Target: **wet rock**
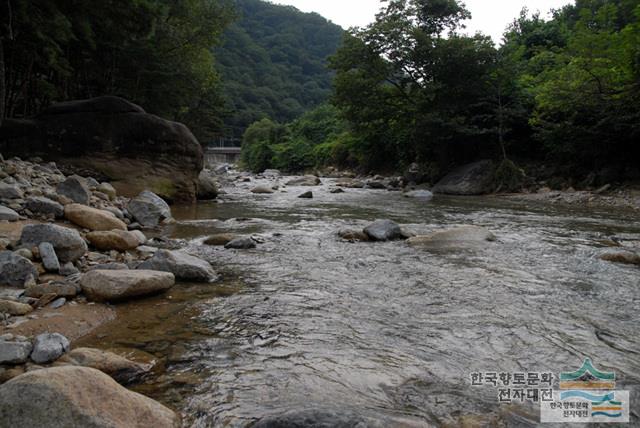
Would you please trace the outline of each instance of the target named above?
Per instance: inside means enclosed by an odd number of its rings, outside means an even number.
[[[108,196],[109,200],[113,200],[117,197],[117,193],[115,189],[110,183],[104,182],[99,184],[96,188],[96,190]]]
[[[14,222],[18,220],[19,218],[19,214],[12,209],[4,206],[0,204],[0,221],[5,221]]]
[[[224,247],[227,249],[249,249],[256,248],[256,242],[252,238],[248,237],[239,237],[227,243]]]
[[[26,304],[9,300],[0,299],[0,313],[15,316],[20,316],[25,315],[33,311],[33,309],[31,305]]]
[[[57,272],[60,270],[60,266],[54,247],[48,242],[41,242],[38,248],[43,265],[46,270],[50,272]]]
[[[312,199],[313,197],[313,193],[310,191],[308,191],[298,196],[298,198],[307,199]]]
[[[132,215],[135,220],[145,227],[155,227],[164,221],[172,218],[170,207],[162,198],[150,191],[143,191],[136,197],[131,200],[127,207],[128,212]]]
[[[398,224],[390,220],[377,220],[366,227],[362,230],[369,236],[370,240],[377,241],[383,241],[396,240],[403,239],[402,230]]]
[[[418,247],[435,248],[433,249],[450,247],[465,246],[470,244],[488,242],[496,240],[495,234],[481,227],[473,226],[463,226],[452,229],[432,233],[428,235],[416,236],[407,240],[407,243],[412,246]]]
[[[258,186],[251,189],[251,193],[258,194],[270,194],[274,193],[274,190],[271,188],[267,186]]]
[[[288,186],[316,186],[321,184],[321,181],[319,177],[311,175],[305,175],[305,176],[297,178],[290,180],[285,184]]]
[[[63,217],[64,209],[62,205],[57,202],[45,197],[31,197],[26,200],[25,207],[34,214],[38,214],[46,216],[52,216],[56,218],[60,218]]]
[[[28,280],[29,279],[38,279],[38,271],[31,261],[21,256],[10,251],[0,251],[0,284],[15,287],[23,287]]]
[[[338,232],[338,236],[345,240],[352,241],[369,241],[370,239],[368,235],[364,232],[360,230],[347,229],[343,229]]]
[[[339,187],[350,188],[364,188],[365,184],[364,182],[350,178],[343,178],[336,182],[335,185]]]
[[[180,424],[178,416],[174,412],[153,400],[124,388],[107,375],[97,370],[85,367],[66,366],[49,368],[25,373],[0,386],[0,419],[3,425],[9,427],[69,427],[100,428],[131,427],[176,428]]]
[[[87,252],[87,244],[76,230],[65,227],[52,224],[29,224],[23,228],[20,240],[20,245],[30,248],[38,245],[43,242],[48,242],[52,244],[60,262],[64,263],[77,260]]]
[[[93,247],[103,251],[111,251],[109,250],[124,251],[131,250],[136,248],[140,245],[139,238],[131,232],[123,230],[114,230],[110,231],[101,231],[91,232],[86,235],[87,239]]]
[[[20,364],[25,363],[28,359],[33,347],[30,341],[8,340],[0,339],[0,364]],[[0,411],[0,416],[3,414]],[[0,421],[2,420],[1,416]]]
[[[64,207],[64,217],[75,224],[87,229],[94,231],[108,231],[116,229],[126,231],[127,227],[125,223],[119,219],[112,213],[110,211],[102,210],[79,204],[70,204]]]
[[[386,189],[387,186],[386,186],[384,182],[376,180],[370,180],[365,183],[365,187],[371,189]]]
[[[84,274],[80,282],[83,291],[91,301],[115,301],[157,293],[164,291],[172,287],[176,281],[173,273],[147,270],[93,270]]]
[[[19,186],[14,184],[8,184],[0,181],[0,199],[19,199],[23,197],[23,193]]]
[[[77,203],[87,205],[89,204],[91,196],[91,192],[87,184],[85,179],[77,175],[72,175],[56,187],[57,193],[66,197]]]
[[[216,181],[210,174],[207,170],[202,170],[198,177],[198,181],[197,200],[212,200],[217,198],[219,192]]]
[[[173,273],[177,279],[186,281],[211,282],[217,279],[217,275],[209,263],[203,260],[180,251],[158,250],[152,258],[140,264],[137,269],[155,270]]]
[[[56,297],[74,298],[78,292],[78,290],[74,284],[63,282],[53,282],[46,284],[33,284],[28,286],[25,290],[25,295],[34,298],[40,298],[46,295],[52,294]]]
[[[70,342],[66,337],[58,333],[44,333],[37,336],[36,337],[33,344],[33,350],[30,356],[31,360],[38,364],[42,364],[51,362],[57,359],[69,350]]]
[[[625,264],[640,265],[640,255],[628,250],[622,249],[609,249],[598,256],[602,260],[617,263]]]
[[[78,366],[87,367],[99,370],[108,375],[121,384],[127,385],[138,381],[153,368],[153,364],[143,364],[129,360],[112,352],[89,348],[76,348],[59,359],[57,363]]]
[[[427,201],[432,199],[433,197],[433,193],[427,190],[413,190],[415,191],[411,191],[404,193],[404,197],[419,199]]]
[[[345,193],[345,191],[341,188],[333,188],[335,189],[331,189],[330,192],[332,194],[336,194]]]
[[[237,235],[232,234],[228,233],[220,233],[222,234],[216,234],[210,236],[202,242],[206,245],[217,246],[223,246],[237,238]]]
[[[454,170],[439,181],[432,190],[434,193],[458,195],[479,195],[489,193],[492,189],[492,184],[495,166],[491,160],[483,160],[474,163],[465,165]]]

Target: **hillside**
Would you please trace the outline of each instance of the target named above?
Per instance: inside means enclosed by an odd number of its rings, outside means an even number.
[[[288,122],[325,101],[330,96],[332,74],[326,65],[326,58],[336,51],[341,41],[343,29],[315,13],[303,13],[293,7],[276,5],[258,0],[236,0],[237,21],[224,32],[222,44],[215,52],[218,70],[222,78],[229,116],[225,121],[227,135],[239,137],[250,124],[262,118],[267,117],[279,122]]]

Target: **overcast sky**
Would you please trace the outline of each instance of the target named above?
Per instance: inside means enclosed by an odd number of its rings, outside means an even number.
[[[541,11],[544,17],[549,10],[574,2],[569,0],[467,0],[463,1],[471,12],[473,17],[471,21],[466,23],[468,32],[472,33],[479,31],[492,36],[495,42],[499,42],[506,26],[517,16],[522,8],[526,6],[531,11]],[[286,4],[292,5],[305,12],[316,12],[328,19],[340,25],[345,29],[352,26],[364,26],[373,21],[375,15],[381,6],[379,0],[272,0],[273,3]]]

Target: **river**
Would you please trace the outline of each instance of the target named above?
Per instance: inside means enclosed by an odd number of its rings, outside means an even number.
[[[329,193],[333,180],[326,179],[322,186],[312,188],[314,200],[296,198],[309,188],[289,188],[271,195],[255,195],[247,191],[259,181],[229,187],[219,201],[172,209],[178,222],[165,232],[185,241],[189,252],[209,260],[223,278],[211,285],[180,284],[165,295],[119,306],[119,319],[82,342],[100,348],[131,348],[151,354],[162,363],[157,373],[136,389],[182,412],[186,426],[248,426],[260,418],[289,412],[346,426],[459,426],[466,422],[478,426],[536,426],[537,410],[533,404],[498,405],[497,388],[470,386],[471,372],[559,372],[576,370],[588,356],[599,369],[616,372],[619,388],[633,390],[632,419],[638,421],[640,382],[640,271],[638,267],[605,262],[596,257],[613,239],[629,247],[640,248],[640,226],[637,211],[545,205],[496,197],[437,197],[429,203],[384,190],[347,189],[344,194]],[[378,217],[391,219],[418,234],[470,223],[493,231],[498,240],[477,245],[429,250],[411,248],[403,242],[351,243],[336,237],[341,228],[362,228]],[[251,235],[263,242],[254,250],[237,251],[201,245],[204,237],[220,231]]]

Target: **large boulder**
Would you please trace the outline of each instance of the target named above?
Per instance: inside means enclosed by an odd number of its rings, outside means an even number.
[[[52,216],[56,218],[60,218],[64,215],[64,210],[63,206],[59,203],[48,198],[44,197],[31,197],[26,200],[25,207],[34,214],[38,214],[48,216]]]
[[[172,218],[171,210],[169,206],[162,198],[150,191],[143,191],[129,202],[127,209],[137,222],[138,222],[145,227],[155,227],[164,221]]]
[[[115,250],[123,252],[137,248],[140,244],[139,238],[134,233],[122,230],[113,230],[111,231],[97,231],[88,233],[86,237],[93,247],[103,251]]]
[[[489,160],[484,160],[465,165],[455,169],[439,181],[432,190],[435,194],[468,195],[479,195],[491,192],[495,169],[493,162]]]
[[[94,231],[107,231],[116,229],[123,230],[123,231],[128,229],[125,223],[117,218],[112,212],[94,208],[84,205],[75,203],[64,206],[64,215],[66,219],[79,226]]]
[[[0,131],[0,152],[7,156],[39,156],[47,160],[53,160],[62,165],[94,171],[96,176],[108,177],[119,193],[125,196],[132,196],[147,188],[170,200],[195,202],[197,187],[197,177],[203,166],[203,150],[189,129],[182,124],[165,120],[159,117],[148,114],[140,107],[121,98],[109,96],[95,98],[56,104],[46,109],[32,120],[5,120]]]
[[[81,204],[88,205],[91,197],[91,192],[86,180],[82,177],[76,175],[72,175],[58,185],[56,189],[57,193],[68,198],[76,203]]]
[[[30,278],[37,279],[38,277],[38,271],[30,260],[15,253],[10,251],[0,251],[0,285],[5,285],[13,287],[24,287],[26,281]]]
[[[377,220],[363,229],[364,233],[373,241],[386,241],[404,239],[404,236],[400,227],[398,224],[390,220]]]
[[[174,428],[179,426],[179,418],[174,412],[159,403],[140,394],[127,390],[107,375],[95,369],[83,367],[65,366],[38,370],[25,373],[0,386],[0,425],[4,427],[44,427],[55,428],[72,427],[95,428],[148,428]]]
[[[80,282],[83,291],[89,299],[96,301],[117,301],[156,293],[164,291],[172,287],[175,283],[175,276],[171,273],[167,272],[144,270],[92,270],[83,275]]]
[[[484,243],[497,240],[495,235],[487,229],[480,227],[468,225],[436,232],[426,235],[416,236],[408,239],[407,243],[412,246],[417,247],[433,249],[467,247],[474,244]]]
[[[76,230],[61,226],[52,224],[30,224],[23,228],[20,240],[20,245],[29,248],[36,246],[43,242],[48,242],[52,244],[60,261],[64,263],[77,260],[87,252],[87,244]]]
[[[144,364],[132,361],[112,352],[89,348],[76,348],[61,357],[56,364],[61,364],[86,367],[94,368],[110,376],[120,384],[129,384],[138,380],[153,368],[153,364]]]
[[[180,251],[158,250],[152,258],[140,264],[137,269],[155,270],[173,273],[177,279],[186,281],[211,282],[217,279],[217,275],[209,263],[203,260]]]
[[[212,200],[217,198],[219,192],[217,184],[210,172],[206,170],[202,170],[198,177],[198,183],[197,200]]]

